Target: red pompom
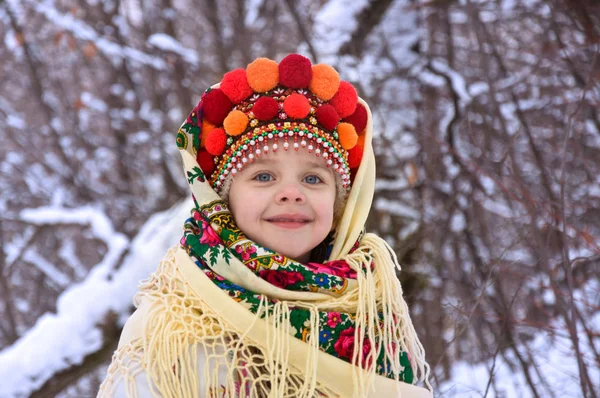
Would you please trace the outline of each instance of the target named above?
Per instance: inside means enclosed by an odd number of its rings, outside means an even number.
[[[255,102],[253,106],[252,111],[256,119],[263,121],[269,120],[275,118],[279,110],[279,106],[277,101],[270,97],[261,97]]]
[[[227,136],[223,128],[214,128],[208,135],[206,139],[205,144],[206,149],[211,155],[216,156],[220,155],[224,152],[227,140]]]
[[[283,105],[285,113],[290,117],[296,119],[303,119],[309,114],[310,110],[310,105],[307,98],[303,95],[296,93],[292,93],[289,97],[285,99]]]
[[[309,86],[312,78],[312,68],[311,61],[307,58],[298,54],[290,54],[283,59],[279,64],[279,83],[286,87],[294,89],[305,88]]]
[[[333,131],[337,125],[340,120],[340,118],[336,110],[333,106],[329,104],[325,104],[319,108],[316,112],[315,116],[316,116],[317,120],[325,129]]]
[[[350,169],[354,169],[359,167],[362,160],[363,154],[364,149],[358,146],[354,147],[348,151],[348,162]]]
[[[357,104],[355,112],[342,121],[352,124],[357,132],[358,133],[362,132],[366,128],[368,115],[365,107],[361,104]]]
[[[213,89],[204,95],[203,104],[203,117],[207,119],[212,125],[220,126],[225,118],[229,113],[232,107],[232,103],[222,90],[218,89]]]
[[[340,117],[343,118],[347,117],[351,115],[355,112],[357,104],[358,99],[358,95],[355,88],[348,82],[345,81],[341,81],[337,92],[334,97],[328,102],[335,107]]]
[[[220,84],[220,88],[233,104],[237,104],[244,100],[254,93],[248,82],[245,69],[239,68],[225,74]]]
[[[205,175],[210,176],[215,169],[214,158],[210,153],[205,150],[201,149],[198,153],[196,159],[201,168]]]

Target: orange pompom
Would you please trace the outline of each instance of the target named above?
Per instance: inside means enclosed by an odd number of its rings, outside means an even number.
[[[340,143],[344,149],[349,150],[355,146],[358,140],[358,136],[354,127],[352,124],[344,122],[338,124],[337,130],[339,138]]]
[[[340,117],[343,118],[347,117],[353,114],[356,108],[358,99],[358,95],[355,88],[348,82],[344,81],[341,81],[338,90],[329,103],[335,107]]]
[[[216,126],[212,124],[207,120],[203,119],[202,123],[201,132],[201,140],[200,147],[203,148],[205,147],[205,142],[207,137],[210,132],[211,131],[216,128]]]
[[[221,128],[215,128],[209,133],[205,143],[206,149],[211,155],[215,156],[219,156],[224,152],[226,144],[227,138],[225,131]]]
[[[359,134],[358,139],[356,145],[364,149],[365,143],[366,134],[362,133],[364,134]]]
[[[279,77],[279,70],[278,65],[275,61],[265,58],[258,58],[247,66],[246,71],[246,75],[248,83],[253,90],[260,93],[269,91],[270,90],[277,86]]]
[[[310,105],[307,98],[303,95],[296,93],[292,93],[289,97],[285,99],[283,106],[285,111],[288,116],[297,119],[301,119],[305,118],[308,114],[310,110]]]
[[[244,100],[253,94],[253,90],[248,83],[245,69],[239,68],[225,74],[221,82],[219,87],[234,104],[237,104]]]
[[[348,164],[351,169],[355,169],[355,168],[359,167],[360,164],[362,160],[364,149],[361,147],[357,145],[348,151]]]
[[[329,65],[323,64],[319,64],[312,66],[312,79],[308,88],[319,98],[325,101],[329,101],[335,94],[338,90],[340,83],[340,79],[339,75],[335,69]]]
[[[246,129],[248,125],[248,119],[247,115],[243,112],[239,110],[232,110],[228,115],[223,122],[223,126],[227,134],[231,136],[237,136],[243,133]]]

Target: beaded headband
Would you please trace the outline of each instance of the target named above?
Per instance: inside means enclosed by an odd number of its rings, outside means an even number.
[[[305,148],[318,157],[323,157],[327,165],[340,174],[343,187],[349,189],[352,178],[362,159],[365,133],[368,118],[366,108],[358,102],[357,92],[350,83],[341,80],[333,67],[323,64],[312,65],[309,59],[298,54],[290,54],[279,63],[265,58],[256,59],[244,69],[237,69],[225,74],[218,88],[209,88],[178,131],[177,140],[179,148],[187,149],[189,136],[198,163],[217,193],[228,175],[235,176],[244,166],[269,151]]]

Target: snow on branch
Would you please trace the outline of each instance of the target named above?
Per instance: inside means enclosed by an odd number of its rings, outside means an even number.
[[[391,200],[381,197],[377,198],[374,204],[375,209],[386,212],[393,215],[407,218],[416,220],[420,220],[421,216],[419,211],[396,200]]]
[[[158,70],[168,70],[168,65],[160,58],[143,52],[129,46],[124,46],[109,40],[103,37],[99,34],[90,26],[84,22],[68,14],[64,14],[58,11],[54,6],[52,1],[47,0],[42,2],[31,2],[33,9],[44,16],[52,23],[68,31],[79,39],[93,42],[101,52],[109,56],[119,60],[126,59],[148,66]]]
[[[147,43],[148,45],[153,46],[162,50],[172,52],[180,56],[184,60],[193,66],[197,66],[199,62],[195,50],[184,47],[181,43],[171,36],[163,33],[157,33],[152,35],[148,38]]]
[[[452,89],[458,96],[462,102],[463,106],[471,102],[472,98],[468,91],[466,82],[463,76],[456,71],[451,68],[444,62],[436,60],[432,60],[430,64],[431,68],[437,73],[448,77],[452,87]]]
[[[336,54],[342,45],[349,41],[357,25],[357,18],[361,11],[368,6],[368,1],[364,0],[331,0],[323,6],[316,16],[313,30],[314,32],[315,44],[318,44],[321,54],[325,55]]]
[[[101,269],[103,274],[107,274],[114,266],[129,243],[127,237],[121,233],[115,232],[110,219],[103,213],[97,209],[88,206],[75,209],[62,208],[58,207],[44,207],[22,210],[20,214],[21,219],[31,224],[40,225],[70,224],[89,225],[94,236],[106,243],[108,250],[104,258],[95,268],[98,273]]]
[[[192,207],[191,200],[187,200],[164,212],[156,214],[147,221],[130,245],[126,238],[114,231],[110,222],[106,216],[93,208],[71,209],[42,208],[24,210],[20,216],[29,222],[42,225],[72,223],[91,226],[94,234],[107,242],[109,249],[104,259],[93,268],[85,280],[66,289],[57,300],[57,313],[45,313],[29,331],[11,346],[0,351],[0,397],[24,397],[29,395],[57,373],[83,361],[85,357],[101,349],[103,345],[102,331],[99,326],[109,313],[117,313],[121,320],[128,316],[133,296],[137,289],[137,282],[149,276],[170,246],[177,243],[183,222],[187,218]],[[115,271],[116,261],[129,249],[120,267]]]
[[[51,263],[34,249],[28,249],[23,256],[23,260],[31,264],[41,271],[48,279],[61,288],[67,287],[70,281],[69,276],[64,273],[55,265]]]

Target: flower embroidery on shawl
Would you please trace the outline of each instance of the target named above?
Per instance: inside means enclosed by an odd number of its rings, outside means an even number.
[[[202,234],[200,237],[199,241],[201,244],[205,244],[211,247],[223,244],[223,242],[220,237],[216,232],[210,225],[208,222],[203,219],[199,212],[194,212],[193,216],[195,220],[199,221],[201,224]]]
[[[304,276],[299,272],[294,271],[276,270],[270,270],[262,270],[258,273],[261,278],[274,285],[281,288],[285,288],[288,286],[304,280]]]
[[[354,337],[355,333],[355,327],[349,327],[341,332],[339,337],[334,346],[335,350],[340,357],[352,360],[354,354],[355,346],[355,341]],[[368,364],[372,362],[373,358],[367,358],[371,352],[371,343],[369,339],[365,337],[364,340],[362,350],[362,358],[361,367],[366,368]]]
[[[334,328],[340,323],[341,319],[340,313],[338,312],[329,312],[328,315],[327,324],[330,328]]]
[[[356,277],[356,272],[350,268],[346,261],[340,260],[335,260],[323,264],[310,262],[305,265],[315,273],[324,273],[332,275],[355,279]]]
[[[320,274],[320,275],[315,276],[315,283],[320,286],[326,286],[329,281],[329,279],[327,275]]]
[[[324,329],[319,332],[319,340],[321,344],[323,344],[327,343],[330,338],[331,338],[332,334],[331,330],[327,329]]]
[[[341,332],[338,339],[334,345],[335,350],[340,358],[351,358],[353,354],[354,350],[354,337],[355,327],[349,327]]]
[[[240,245],[235,248],[236,252],[241,255],[242,260],[245,262],[249,260],[250,260],[252,254],[256,253],[257,251],[256,247],[250,243],[245,243],[247,244]]]
[[[253,260],[246,263],[247,268],[248,266],[252,271],[256,270],[258,263],[256,260]]]

